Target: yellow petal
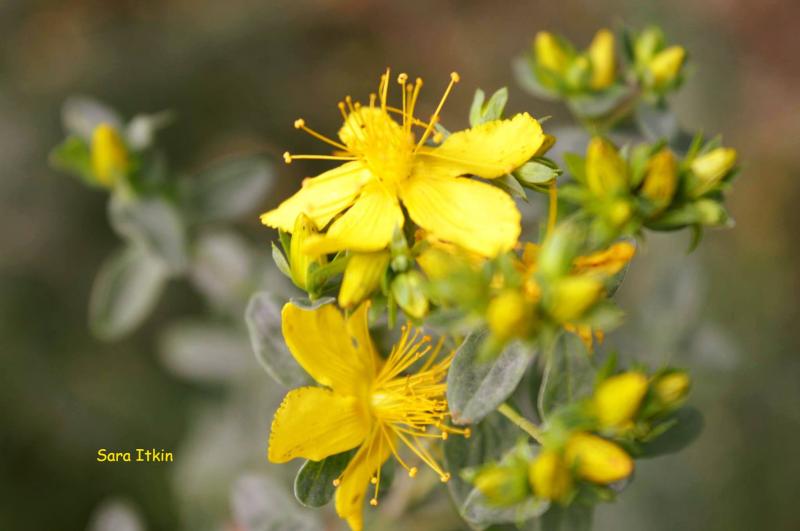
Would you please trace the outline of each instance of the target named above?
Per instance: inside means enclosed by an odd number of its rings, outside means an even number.
[[[308,238],[304,251],[313,255],[333,252],[345,249],[362,252],[378,251],[387,247],[396,229],[403,227],[404,217],[396,197],[381,184],[377,182],[365,186],[363,192],[352,207],[333,223],[325,235]]]
[[[485,256],[493,256],[511,249],[516,242],[520,232],[520,214],[512,198],[501,190],[488,184],[467,178],[458,178],[420,175],[411,177],[401,189],[401,197],[412,220],[436,238],[454,243],[469,251]]]
[[[343,316],[335,305],[327,304],[313,310],[304,309],[287,302],[282,311],[282,325],[283,335],[289,349],[296,360],[318,383],[331,388],[342,394],[356,394],[371,383],[374,376],[374,360],[363,355],[364,351],[354,347],[353,340]]]
[[[271,462],[282,463],[298,457],[319,461],[327,457],[355,447],[364,441],[370,429],[370,418],[356,397],[340,395],[330,390],[318,387],[302,387],[289,392],[276,412],[272,424],[269,442],[268,457]]]
[[[376,430],[371,438],[363,444],[346,468],[341,478],[341,482],[336,490],[335,501],[336,512],[341,518],[345,519],[353,531],[361,531],[363,527],[363,507],[366,494],[371,485],[370,481],[373,476],[391,454],[391,449],[387,440],[380,430]]]
[[[490,121],[473,128],[451,134],[439,147],[432,149],[423,149],[419,152],[413,173],[420,175],[429,172],[444,176],[454,176],[470,174],[485,178],[494,178],[502,176],[512,171],[526,162],[535,155],[545,140],[545,136],[539,123],[527,113],[520,113],[510,119]]]
[[[598,90],[603,89],[613,84],[615,76],[614,35],[609,29],[601,29],[596,34],[588,50],[589,57],[592,65],[592,71],[591,88]]]
[[[347,308],[357,305],[378,288],[391,258],[389,251],[380,251],[372,253],[353,253],[349,259],[343,277],[338,299],[340,307]]]
[[[124,177],[130,167],[128,153],[123,141],[117,130],[112,126],[104,123],[97,126],[92,133],[91,152],[91,159],[92,169],[98,182],[104,186],[111,186],[119,178]]]
[[[623,269],[633,257],[636,251],[636,246],[632,243],[625,241],[613,244],[609,248],[586,255],[577,257],[574,262],[574,272],[582,274],[585,273],[595,273],[607,275],[614,275]]]
[[[282,203],[275,209],[261,215],[261,222],[268,226],[292,233],[296,217],[302,213],[311,218],[318,229],[324,228],[334,216],[352,204],[360,192],[364,184],[373,179],[372,175],[362,163],[356,161],[343,164],[316,177],[305,179],[301,189]]]
[[[367,366],[371,375],[376,374],[383,362],[376,350],[369,331],[368,312],[371,303],[368,301],[359,306],[354,312],[350,314],[346,321],[346,327],[352,344],[363,364]]]

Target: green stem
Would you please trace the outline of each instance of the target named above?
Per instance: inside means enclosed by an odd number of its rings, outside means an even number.
[[[497,411],[503,415],[523,431],[540,444],[543,444],[541,429],[530,421],[525,418],[508,405],[504,403],[497,408]]]

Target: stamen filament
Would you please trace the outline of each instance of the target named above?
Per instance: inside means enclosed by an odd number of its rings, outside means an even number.
[[[460,77],[456,72],[452,72],[450,81],[435,111],[429,120],[429,124],[415,148],[415,154],[425,142],[438,120],[439,114],[454,85],[460,81]]]

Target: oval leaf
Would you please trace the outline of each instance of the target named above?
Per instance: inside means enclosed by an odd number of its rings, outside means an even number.
[[[138,246],[130,246],[114,254],[106,260],[95,279],[90,299],[89,317],[91,330],[100,338],[108,340],[120,338],[134,329],[148,316],[154,307],[163,289],[168,276],[168,272],[162,261],[154,257]]]
[[[683,407],[674,413],[671,419],[665,422],[675,423],[658,437],[642,446],[642,457],[655,457],[678,452],[685,448],[697,439],[704,429],[704,418],[700,411],[692,407]]]
[[[309,382],[308,376],[295,360],[289,351],[283,339],[281,325],[281,307],[269,292],[258,292],[252,296],[245,313],[245,318],[250,335],[251,345],[258,360],[272,378],[279,383],[288,387],[297,387]]]
[[[579,337],[571,333],[563,333],[556,340],[548,357],[538,396],[538,407],[541,418],[546,420],[554,410],[561,406],[590,395],[594,386],[595,374],[590,355]]]
[[[320,461],[313,461],[309,460],[299,469],[294,482],[294,494],[298,501],[305,506],[314,508],[323,506],[330,502],[335,492],[334,480],[340,477],[355,451],[350,450],[329,457]]]
[[[488,333],[482,330],[467,337],[459,348],[448,373],[447,382],[447,397],[453,421],[458,424],[470,424],[479,421],[502,404],[515,389],[522,378],[533,354],[519,342],[509,343],[495,359],[484,361],[480,359],[481,347]]]
[[[190,380],[206,382],[224,382],[246,375],[251,367],[250,347],[246,336],[238,329],[212,322],[192,321],[184,321],[170,325],[159,339],[159,347],[162,361],[173,373]]]

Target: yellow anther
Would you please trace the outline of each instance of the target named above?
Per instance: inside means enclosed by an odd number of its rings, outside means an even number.
[[[460,75],[456,72],[451,72],[450,76],[452,81],[457,84],[460,80]]]
[[[435,132],[432,138],[434,143],[441,143],[443,139],[443,134],[440,132]]]
[[[466,428],[464,431],[463,437],[467,439],[471,437],[471,430],[470,428]]]
[[[290,164],[292,161],[292,157],[291,155],[288,151],[283,153],[283,157],[284,161],[286,164]]]
[[[332,483],[334,487],[338,487],[340,485],[341,481],[341,479],[337,478],[333,480]]]
[[[397,81],[399,84],[404,85],[408,79],[408,75],[405,73],[400,73],[398,76]]]
[[[441,476],[440,477],[441,482],[445,483],[449,481],[451,477],[452,476],[448,473],[446,473]]]
[[[409,469],[408,472],[409,477],[413,478],[416,477],[418,471],[417,467],[413,467]]]
[[[370,480],[371,484],[376,485],[378,482],[378,480],[376,476],[373,476]]]
[[[369,504],[374,507],[378,505],[378,500],[375,498],[371,498]]]
[[[300,129],[304,127],[305,126],[305,122],[304,119],[300,118],[298,118],[298,119],[294,121],[294,126],[296,129]]]
[[[448,432],[444,431],[446,432],[442,432],[441,436],[442,440],[447,440],[449,435],[448,436]]]

